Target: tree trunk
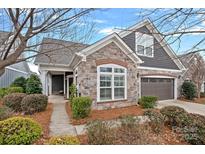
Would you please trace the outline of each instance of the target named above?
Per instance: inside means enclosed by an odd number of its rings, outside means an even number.
[[[4,73],[5,71],[5,67],[4,69],[0,69],[0,78]]]

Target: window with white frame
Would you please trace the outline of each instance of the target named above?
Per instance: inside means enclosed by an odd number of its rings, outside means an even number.
[[[139,55],[150,57],[153,57],[154,55],[154,50],[153,46],[154,44],[154,40],[153,36],[145,34],[138,32],[136,32],[136,39],[135,37],[136,43],[136,53]]]
[[[100,101],[104,101],[121,100],[126,99],[127,91],[127,86],[126,88],[127,82],[127,69],[121,66],[114,64],[104,64],[106,65],[101,65],[97,67],[97,72],[98,76],[97,83],[97,100]]]

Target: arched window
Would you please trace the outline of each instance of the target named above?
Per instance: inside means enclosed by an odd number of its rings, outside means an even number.
[[[105,64],[97,67],[97,101],[100,102],[108,101],[121,100],[127,99],[127,70],[126,68],[119,65],[113,64]]]

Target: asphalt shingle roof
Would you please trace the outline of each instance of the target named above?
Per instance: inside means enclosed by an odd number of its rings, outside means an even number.
[[[49,38],[44,38],[41,45],[39,50],[39,54],[36,58],[34,63],[37,64],[41,63],[46,64],[59,64],[66,65],[70,64],[70,63],[76,52],[78,52],[83,49],[89,46],[90,45],[85,44],[68,41],[61,40]]]

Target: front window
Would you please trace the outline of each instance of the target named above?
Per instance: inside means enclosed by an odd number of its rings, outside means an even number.
[[[98,101],[106,101],[119,100],[126,99],[126,68],[123,67],[118,65],[112,64],[106,64],[104,65],[98,66],[98,91],[97,98],[98,96]]]

